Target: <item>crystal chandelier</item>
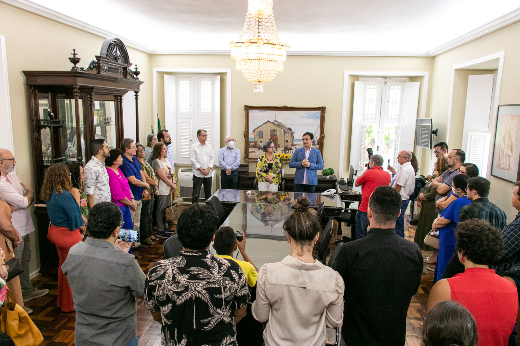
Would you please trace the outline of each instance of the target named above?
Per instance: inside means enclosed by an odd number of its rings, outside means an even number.
[[[277,71],[283,71],[284,63],[286,59],[286,52],[289,46],[281,43],[277,32],[272,8],[273,4],[273,0],[248,0],[248,10],[243,28],[238,41],[230,42],[231,54],[231,58],[236,60],[236,68],[242,71],[246,79],[254,83],[254,92],[263,92],[263,83],[271,81],[276,75]]]

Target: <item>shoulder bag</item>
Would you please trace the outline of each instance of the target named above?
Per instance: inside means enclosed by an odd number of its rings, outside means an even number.
[[[4,304],[0,309],[1,325],[0,323],[1,331],[9,335],[17,346],[33,346],[40,345],[44,340],[42,334],[22,307],[18,305],[14,297],[8,289],[7,294]]]

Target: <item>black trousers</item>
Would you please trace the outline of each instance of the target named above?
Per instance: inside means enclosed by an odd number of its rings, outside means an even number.
[[[140,224],[141,240],[147,239],[147,238],[151,236],[151,222],[150,215],[151,199],[149,200],[142,200],[142,206],[140,218]]]
[[[316,186],[317,185],[299,184],[294,184],[294,192],[299,192],[314,193]]]
[[[201,178],[194,175],[193,178],[193,187],[192,200],[192,204],[197,204],[199,199],[201,188],[203,184],[204,186],[205,200],[209,199],[211,195],[212,179],[211,177],[205,178]]]
[[[237,189],[238,187],[238,170],[231,171],[231,174],[229,175],[226,174],[226,171],[221,171],[221,183],[220,188],[223,189]]]

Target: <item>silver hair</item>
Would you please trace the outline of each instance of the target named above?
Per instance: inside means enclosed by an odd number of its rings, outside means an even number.
[[[370,161],[371,162],[375,165],[373,166],[383,166],[384,162],[383,156],[375,154],[377,155],[372,155]]]
[[[405,152],[405,156],[407,157],[408,161],[411,161],[412,159],[412,152],[407,150],[403,151]]]
[[[225,138],[225,142],[227,142],[230,137],[234,137],[231,135],[227,135]]]

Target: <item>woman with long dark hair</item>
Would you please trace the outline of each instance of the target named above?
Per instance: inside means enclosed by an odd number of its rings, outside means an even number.
[[[58,281],[58,299],[57,306],[64,312],[70,312],[74,311],[74,305],[72,297],[72,292],[68,283],[67,279],[63,273],[61,267],[66,258],[71,247],[82,240],[82,236],[86,231],[79,206],[71,193],[72,188],[71,175],[67,165],[61,163],[50,165],[45,175],[40,195],[42,200],[46,202],[48,214],[51,223],[48,232],[48,237],[51,242],[56,245],[59,258]]]
[[[157,237],[166,237],[165,231],[169,231],[165,215],[165,210],[168,206],[173,195],[176,189],[176,182],[175,182],[173,169],[167,159],[167,146],[162,142],[156,144],[153,150],[152,157],[152,167],[159,180],[158,185],[158,194],[156,197],[157,208],[156,212],[157,226]]]
[[[335,327],[341,325],[343,317],[343,306],[344,282],[339,273],[321,263],[313,258],[312,254],[314,246],[318,240],[321,227],[316,214],[309,210],[310,201],[304,197],[299,197],[292,206],[292,212],[286,220],[283,225],[290,248],[291,254],[281,262],[264,264],[258,274],[256,299],[252,307],[252,313],[255,319],[260,322],[267,322],[263,335],[266,346],[285,345],[324,345],[326,338],[326,326]]]
[[[87,199],[86,195],[83,190],[83,181],[85,177],[84,171],[82,165],[76,162],[71,162],[67,165],[71,174],[71,179],[72,187],[71,192],[79,206],[85,226],[87,225],[88,209]]]

